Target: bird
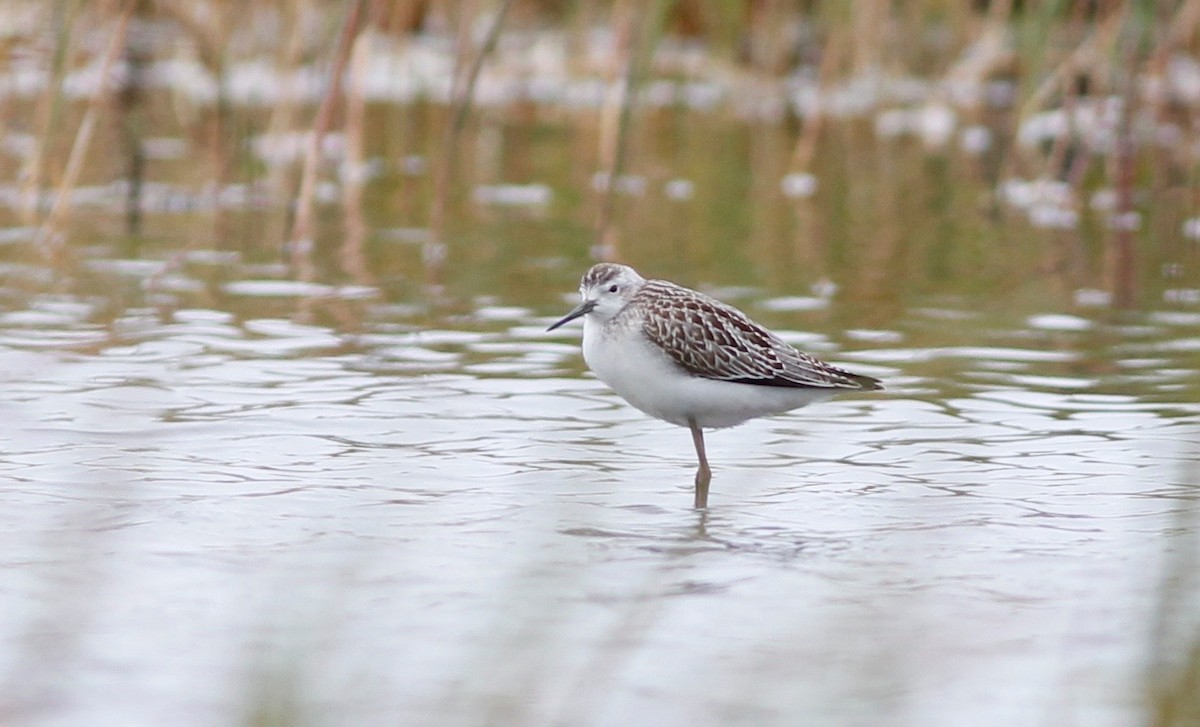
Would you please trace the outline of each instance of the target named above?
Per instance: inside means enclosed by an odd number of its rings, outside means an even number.
[[[698,462],[694,492],[694,508],[706,509],[712,473],[705,452],[704,430],[732,427],[758,417],[780,414],[844,392],[882,390],[880,379],[839,369],[797,349],[737,309],[703,293],[663,280],[647,279],[627,265],[601,261],[585,272],[579,288],[581,303],[546,329],[552,331],[573,320],[583,317],[582,353],[586,364],[596,376],[632,406],[653,417],[690,430]]]

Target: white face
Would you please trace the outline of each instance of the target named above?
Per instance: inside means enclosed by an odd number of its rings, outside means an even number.
[[[637,272],[627,266],[608,263],[601,263],[592,267],[584,276],[580,288],[581,304],[546,330],[553,330],[576,318],[586,315],[593,321],[603,323],[611,319],[625,307],[634,296],[645,281]]]
[[[606,322],[611,319],[625,307],[636,292],[642,281],[634,272],[633,276],[626,275],[623,270],[621,275],[587,285],[581,285],[580,292],[582,301],[594,303],[587,316],[598,322]]]

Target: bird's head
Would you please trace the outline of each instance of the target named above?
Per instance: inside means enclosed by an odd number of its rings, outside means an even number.
[[[580,287],[581,303],[560,320],[550,326],[547,330],[553,330],[574,319],[588,314],[601,322],[609,321],[626,306],[645,281],[635,270],[628,266],[612,263],[599,263],[590,268],[583,276]]]

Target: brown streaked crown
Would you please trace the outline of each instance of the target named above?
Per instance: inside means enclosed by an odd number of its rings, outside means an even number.
[[[581,282],[581,290],[605,285],[626,275],[631,274],[636,278],[640,278],[634,270],[627,266],[614,263],[599,263],[592,266],[585,274]]]

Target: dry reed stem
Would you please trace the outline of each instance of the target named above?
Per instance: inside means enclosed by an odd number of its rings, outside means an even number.
[[[1043,81],[1021,107],[1018,116],[1019,121],[1023,121],[1043,107],[1051,95],[1069,81],[1072,75],[1081,69],[1104,70],[1096,60],[1103,55],[1103,49],[1110,49],[1114,46],[1128,11],[1128,6],[1123,5],[1097,26],[1096,31],[1077,46]]]
[[[48,244],[57,246],[60,241],[60,227],[68,214],[70,195],[78,180],[102,108],[108,96],[108,80],[113,65],[124,48],[130,19],[137,4],[137,0],[125,0],[116,21],[115,27],[101,61],[98,85],[89,101],[88,107],[77,131],[57,192],[53,206],[40,227],[36,239],[37,245]]]
[[[450,183],[457,152],[458,132],[451,123],[443,135],[441,152],[436,161],[433,180],[433,193],[429,213],[430,236],[421,251],[427,277],[431,283],[436,279],[445,255],[444,230]],[[451,93],[451,106],[456,107],[468,101],[459,101],[466,85],[464,77],[470,46],[470,29],[475,13],[475,4],[464,3],[459,7]],[[452,118],[459,116],[455,108],[451,109]]]
[[[157,7],[160,13],[176,22],[193,42],[202,66],[215,80],[216,97],[210,117],[199,115],[204,125],[200,131],[207,145],[210,176],[205,186],[219,193],[224,187],[232,166],[231,153],[236,144],[227,138],[231,131],[229,122],[232,114],[225,81],[226,73],[226,48],[233,31],[234,19],[242,9],[234,4],[223,2],[193,2],[189,0],[157,0]],[[226,240],[229,214],[224,207],[219,206],[214,209],[211,239]],[[197,125],[195,118],[184,117],[177,109],[181,126]]]
[[[228,19],[230,14],[230,4],[221,2],[209,3],[198,3],[191,0],[157,0],[155,4],[161,13],[169,17],[182,28],[195,43],[195,49],[203,66],[215,75],[223,65],[222,58],[231,35]]]
[[[142,219],[142,196],[147,160],[142,141],[147,134],[145,115],[142,111],[144,105],[147,68],[154,58],[144,42],[139,44],[136,40],[125,45],[123,56],[126,70],[126,77],[116,97],[114,117],[127,163],[126,177],[128,182],[125,207],[126,233],[132,235],[140,234]],[[139,24],[146,27],[152,16],[149,3],[143,0],[135,3],[134,17]]]
[[[1200,31],[1200,0],[1187,0],[1178,10],[1168,25],[1168,34],[1167,45],[1173,48],[1185,44]]]
[[[342,268],[359,283],[369,284],[372,280],[363,255],[363,246],[366,234],[363,204],[366,168],[365,151],[365,79],[367,62],[370,58],[375,30],[369,27],[358,34],[351,55],[348,84],[346,91],[346,108],[344,125],[346,142],[346,155],[343,168],[343,208],[345,236],[341,250]]]
[[[613,218],[617,180],[623,169],[624,154],[632,108],[631,98],[635,76],[639,35],[639,15],[628,0],[624,0],[613,7],[615,45],[620,61],[619,83],[615,78],[610,78],[608,94],[600,110],[599,149],[598,165],[601,175],[607,175],[607,183],[601,192],[595,225],[596,244],[592,255],[596,260],[609,261],[616,259],[618,246]]]
[[[360,21],[365,0],[347,0],[347,12],[336,46],[325,95],[320,104],[306,143],[300,187],[297,197],[297,209],[288,243],[291,260],[301,279],[310,279],[313,274],[311,259],[313,240],[313,208],[317,171],[320,160],[322,143],[331,123],[334,108],[341,93],[342,77],[348,62],[354,38],[359,31]]]
[[[286,41],[280,48],[275,60],[275,68],[280,77],[287,77],[287,74],[297,67],[304,44],[303,19],[307,13],[311,12],[311,0],[297,0],[297,2],[283,4],[281,23],[290,29]],[[296,95],[284,93],[272,109],[265,134],[266,140],[280,139],[288,130],[293,128],[296,111]],[[287,168],[280,164],[270,165],[267,174],[267,186],[281,198],[285,196],[285,183]]]
[[[830,85],[834,74],[841,63],[844,46],[839,35],[830,37],[823,49],[818,74],[818,96],[812,116],[804,119],[804,126],[795,145],[788,170],[795,172],[805,172],[810,168],[815,157],[820,134],[824,121],[824,114],[821,104],[821,96]]]
[[[455,96],[455,106],[451,130],[456,136],[461,133],[465,123],[483,65],[486,59],[493,51],[495,47],[506,16],[512,4],[512,0],[502,0],[480,50],[475,56],[463,86]]]
[[[1015,53],[1012,46],[1011,29],[1011,0],[997,0],[992,3],[975,39],[969,46],[970,51],[962,54],[943,76],[945,81],[967,82],[980,85],[992,74],[1013,64]]]
[[[36,131],[33,148],[24,161],[18,176],[21,182],[19,213],[23,225],[30,226],[40,224],[39,216],[41,204],[42,182],[45,174],[46,158],[46,147],[50,142],[61,108],[61,88],[74,31],[74,23],[78,12],[64,12],[65,18],[62,25],[57,27],[57,38],[50,77],[43,92],[39,97],[34,114]],[[57,18],[57,13],[51,12]]]
[[[197,3],[163,0],[157,0],[156,6],[160,14],[173,20],[194,44],[202,66],[215,80],[216,96],[211,116],[200,131],[207,144],[210,175],[201,187],[218,196],[224,188],[231,166],[231,153],[234,143],[227,138],[231,108],[226,92],[225,77],[225,42],[230,36],[234,6],[227,3]],[[167,277],[180,270],[191,251],[228,240],[229,212],[223,205],[215,205],[212,211],[212,225],[208,236],[192,235],[185,244],[169,256],[163,268],[146,280],[146,290],[156,290]],[[197,123],[194,116],[183,115],[177,107],[176,118],[181,127]]]
[[[783,0],[760,0],[745,3],[745,37],[744,51],[750,67],[774,75],[786,74],[786,63],[790,48],[786,32],[780,32],[785,25],[788,14]]]
[[[293,3],[284,3],[280,13],[281,28],[286,29],[286,41],[277,47],[274,62],[275,72],[282,78],[287,78],[299,66],[305,38],[304,29],[304,18],[312,12],[312,0],[297,0]],[[296,126],[298,99],[296,94],[284,92],[272,109],[263,136],[266,141],[281,140]],[[293,165],[281,163],[268,163],[265,178],[265,186],[273,198],[289,203],[297,185],[292,180]],[[288,205],[282,214],[271,215],[266,222],[266,239],[286,239],[296,210]]]
[[[1020,128],[1025,119],[1040,109],[1055,89],[1062,87],[1064,100],[1062,104],[1068,120],[1068,130],[1055,139],[1049,154],[1044,157],[1039,178],[1045,179],[1058,177],[1066,162],[1068,149],[1080,141],[1071,129],[1079,94],[1070,81],[1075,74],[1082,70],[1103,71],[1103,66],[1097,60],[1115,47],[1128,11],[1128,7],[1122,7],[1113,13],[1100,24],[1092,35],[1082,41],[1052,72],[1020,109],[1016,128]],[[1086,153],[1077,157],[1077,162],[1062,177],[1074,187],[1086,169],[1089,157]]]
[[[1117,196],[1109,247],[1109,266],[1113,305],[1118,308],[1130,308],[1136,303],[1137,291],[1136,262],[1133,232],[1131,225],[1134,204],[1135,166],[1135,142],[1133,137],[1134,105],[1138,92],[1137,80],[1133,72],[1138,62],[1138,39],[1125,40],[1124,65],[1130,71],[1124,76],[1122,92],[1123,103],[1116,133],[1116,150],[1110,159],[1112,182]]]
[[[464,74],[465,61],[471,44],[470,39],[471,13],[465,13],[460,18],[452,97],[452,120],[443,138],[442,152],[435,172],[434,195],[430,210],[430,237],[423,249],[423,259],[429,283],[436,282],[446,255],[445,238],[445,225],[451,182],[456,166],[458,145],[470,111],[475,89],[485,61],[495,48],[506,16],[512,4],[512,0],[502,0],[489,27],[482,46],[474,55],[468,70]]]
[[[853,0],[852,19],[852,30],[856,42],[852,43],[853,68],[855,75],[863,75],[880,69],[883,63],[883,52],[887,45],[887,22],[890,16],[889,4],[888,0]]]

